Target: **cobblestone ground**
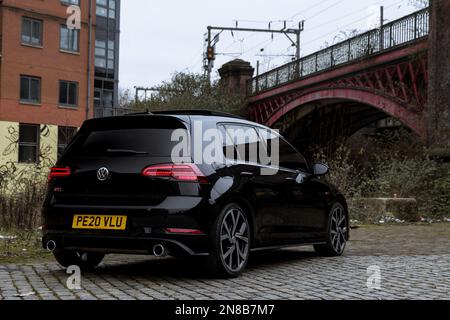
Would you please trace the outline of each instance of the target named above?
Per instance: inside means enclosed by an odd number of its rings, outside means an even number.
[[[221,280],[206,278],[195,263],[171,258],[157,259],[150,257],[120,256],[111,256],[93,273],[82,274],[81,290],[69,290],[66,285],[68,274],[54,262],[18,265],[14,264],[0,266],[0,299],[23,299],[27,300],[46,299],[310,299],[450,299],[450,225],[436,227],[372,227],[355,230],[345,256],[337,258],[327,258],[317,257],[308,247],[254,254],[246,272],[239,279]],[[367,289],[368,266],[379,266],[381,274],[381,289]]]

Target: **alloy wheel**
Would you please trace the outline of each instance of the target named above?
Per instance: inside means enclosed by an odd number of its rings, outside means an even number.
[[[220,230],[220,249],[221,258],[225,266],[232,272],[239,272],[245,264],[248,256],[249,248],[249,226],[246,218],[243,212],[238,208],[233,207],[228,210],[224,217]]]
[[[347,221],[344,209],[339,206],[334,209],[332,213],[331,224],[331,243],[335,252],[341,254],[344,250],[346,246],[347,225]]]

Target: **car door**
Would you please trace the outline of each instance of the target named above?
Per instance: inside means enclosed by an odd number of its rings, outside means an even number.
[[[288,165],[288,159],[284,142],[276,132],[263,128],[257,128],[268,157],[266,160],[263,155],[259,162],[263,169],[259,177],[259,187],[264,186],[273,196],[267,199],[260,199],[261,223],[264,231],[264,238],[273,244],[298,242],[299,224],[296,220],[297,216],[298,204],[294,196],[293,184],[298,174],[292,167],[298,168],[297,162],[291,166]]]
[[[286,213],[288,216],[287,220],[291,231],[290,238],[305,241],[312,241],[322,236],[327,223],[327,217],[326,202],[324,196],[324,186],[318,178],[314,177],[304,157],[282,137],[280,137],[280,167],[286,169],[295,170],[295,177],[288,182],[286,201],[288,209]]]
[[[325,198],[327,191],[326,186],[317,178],[308,173],[300,172],[296,182],[292,186],[293,191],[292,195],[293,205],[295,209],[292,213],[292,223],[298,232],[296,237],[302,240],[314,241],[316,239],[322,239],[326,231],[327,221],[327,206]]]
[[[281,189],[286,173],[273,170],[267,170],[269,166],[265,166],[260,163],[260,148],[263,147],[260,137],[255,127],[239,124],[221,124],[226,131],[227,137],[232,141],[236,151],[236,159],[231,169],[236,180],[236,185],[240,188],[239,193],[248,196],[251,194],[252,199],[247,199],[255,205],[254,224],[254,233],[257,244],[267,244],[280,239],[272,236],[283,233],[280,229],[286,225],[282,222],[283,190]],[[227,158],[233,158],[230,153]]]
[[[281,136],[272,131],[270,139],[277,141],[279,158],[278,161],[279,170],[277,182],[280,196],[279,208],[272,211],[277,213],[277,219],[273,218],[271,219],[279,222],[271,238],[287,242],[303,242],[312,241],[320,236],[326,225],[326,210],[323,199],[323,189],[321,184],[312,175],[308,165],[304,157]],[[268,144],[273,145],[274,141],[272,141]]]

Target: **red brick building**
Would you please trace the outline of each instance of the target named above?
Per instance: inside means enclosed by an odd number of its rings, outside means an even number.
[[[0,165],[5,162],[34,163],[39,162],[43,157],[56,159],[57,153],[62,150],[76,130],[86,119],[95,116],[94,108],[113,108],[117,101],[118,77],[118,32],[120,0],[0,0]],[[68,27],[67,20],[74,12],[66,12],[71,5],[79,6],[81,29]]]

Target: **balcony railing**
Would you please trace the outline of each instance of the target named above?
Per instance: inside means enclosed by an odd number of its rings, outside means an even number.
[[[140,112],[143,110],[139,110],[130,108],[111,108],[101,107],[98,107],[94,108],[94,117],[97,118],[112,117],[117,116],[121,116],[132,113]]]
[[[429,9],[427,8],[404,17],[384,25],[382,28],[374,29],[297,60],[279,67],[249,80],[247,84],[248,88],[248,95],[254,95],[264,91],[332,68],[366,57],[416,41],[426,38],[429,33]]]

